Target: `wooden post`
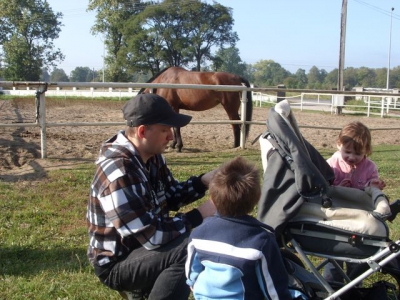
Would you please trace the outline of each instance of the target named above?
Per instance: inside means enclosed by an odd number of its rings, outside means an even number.
[[[279,103],[279,102],[284,100],[286,97],[286,92],[283,90],[281,91],[277,91],[277,103]],[[276,87],[283,89],[286,87],[285,86],[284,84],[280,84]]]
[[[344,83],[343,79],[344,75],[344,71],[345,51],[345,45],[346,31],[347,9],[347,0],[343,0],[342,2],[341,21],[340,42],[340,54],[339,59],[338,80],[338,91],[344,91]],[[336,106],[336,114],[341,114],[343,106]]]

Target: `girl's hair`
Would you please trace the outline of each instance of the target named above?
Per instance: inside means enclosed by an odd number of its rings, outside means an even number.
[[[258,202],[261,194],[260,177],[260,172],[258,168],[241,157],[237,157],[221,166],[212,179],[209,186],[209,194],[217,209],[218,214],[222,216],[235,217],[245,215],[251,213]]]
[[[365,155],[368,156],[372,154],[371,135],[370,131],[367,126],[362,123],[358,121],[355,121],[350,123],[343,127],[339,135],[338,139],[337,144],[351,147],[355,150],[356,154],[359,154],[365,152]]]

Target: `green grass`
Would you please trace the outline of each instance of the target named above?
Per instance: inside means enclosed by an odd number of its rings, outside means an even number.
[[[90,183],[94,173],[94,165],[90,163],[71,169],[49,171],[45,179],[36,181],[0,182],[0,299],[121,299],[118,293],[102,285],[95,276],[86,256],[87,238],[85,215]],[[216,167],[225,161],[239,155],[257,164],[261,168],[261,161],[258,150],[228,150],[230,151],[189,154],[166,153],[166,157],[176,178],[182,180],[193,174],[203,173]],[[400,146],[375,146],[372,158],[378,165],[381,175],[388,183],[385,191],[392,200],[400,197],[400,187],[398,183],[398,171],[400,167]],[[399,220],[390,225],[392,238],[398,238],[400,231]],[[326,158],[334,151],[325,149],[320,151]]]

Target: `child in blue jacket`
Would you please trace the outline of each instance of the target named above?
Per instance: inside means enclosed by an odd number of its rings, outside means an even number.
[[[195,299],[292,299],[288,286],[288,276],[272,229],[248,214],[252,212],[260,197],[260,177],[258,169],[240,156],[226,163],[217,171],[209,185],[210,198],[217,208],[217,215],[206,218],[200,226],[193,230],[189,238],[188,251],[188,256],[185,269],[188,284],[191,288]]]

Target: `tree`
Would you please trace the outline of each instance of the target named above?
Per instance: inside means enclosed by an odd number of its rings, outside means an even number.
[[[132,23],[135,23],[135,19],[144,9],[149,3],[144,3],[140,0],[125,1],[113,0],[89,0],[88,10],[97,12],[95,24],[92,28],[92,34],[102,34],[107,51],[105,59],[106,68],[105,72],[107,79],[114,82],[129,81],[130,77],[128,73],[135,65],[131,67],[128,55],[127,46],[132,36],[138,34],[137,29],[132,30]]]
[[[324,84],[324,88],[327,89],[337,89],[338,83],[338,70],[336,67],[335,69],[328,73],[326,77],[325,76]]]
[[[246,64],[242,62],[240,57],[238,48],[234,47],[231,47],[226,49],[219,49],[216,53],[214,57],[214,61],[213,68],[214,71],[223,71],[239,75],[246,78]]]
[[[252,64],[249,64],[245,63],[245,72],[244,77],[248,79],[250,82],[254,82],[254,72],[255,72],[254,68]]]
[[[390,79],[389,77],[390,83],[390,88],[395,88],[399,89],[400,87],[400,66],[398,66],[394,68],[390,71]]]
[[[153,75],[159,72],[162,67],[173,66],[187,66],[188,62],[188,46],[187,34],[184,30],[184,21],[180,16],[180,6],[166,1],[148,6],[143,12],[135,18],[132,18],[126,28],[130,32],[131,32],[128,45],[128,51],[127,55],[130,60],[130,65],[139,65],[143,71],[151,71]]]
[[[385,88],[387,84],[387,68],[377,68],[379,69],[375,69],[376,74],[376,78],[375,87],[380,88]]]
[[[375,85],[376,79],[376,74],[372,69],[364,67],[360,67],[362,68],[357,69],[357,75],[356,73],[357,79],[357,84],[360,86],[367,87],[371,87]]]
[[[142,13],[131,19],[125,27],[125,32],[127,36],[128,46],[127,56],[131,66],[140,66],[141,70],[150,71],[154,74],[159,72],[161,68],[169,66],[181,66],[190,68],[190,64],[195,63],[194,70],[201,70],[201,65],[209,60],[213,60],[211,48],[216,47],[221,48],[225,45],[234,46],[238,38],[236,33],[232,31],[233,20],[229,9],[216,3],[212,5],[196,0],[166,0],[159,3],[152,3],[147,6]]]
[[[321,73],[321,71],[315,66],[313,66],[308,73],[307,78],[308,84],[308,88],[313,89],[321,89],[322,87],[322,83],[324,80],[326,76],[326,70],[325,73]]]
[[[296,82],[297,83],[296,88],[300,89],[304,89],[307,87],[308,81],[308,79],[305,70],[300,68],[300,69],[297,70],[295,74]]]
[[[281,65],[277,63],[272,60],[261,60],[254,64],[254,81],[257,86],[261,87],[265,87],[276,86],[283,83],[285,78],[289,76],[290,73],[288,71],[281,67]]]
[[[44,81],[46,82],[50,81],[50,74],[48,72],[47,68],[42,68],[41,76],[40,77],[40,81]]]
[[[232,15],[232,9],[226,7],[214,2],[214,4],[212,5],[198,1],[195,2],[186,0],[181,2],[190,3],[186,6],[187,10],[182,10],[181,17],[186,20],[185,25],[187,26],[189,43],[189,51],[195,59],[196,65],[196,70],[200,71],[202,62],[206,60],[213,60],[213,57],[211,53],[211,48],[215,46],[221,49],[226,45],[230,46],[230,48],[234,48],[235,44],[239,39],[237,33],[232,31],[232,29],[234,22]],[[240,56],[238,52],[236,56]]]
[[[293,75],[290,75],[284,79],[283,84],[284,84],[286,88],[297,88],[298,84],[298,82],[297,78]]]
[[[14,80],[39,81],[43,67],[55,66],[57,61],[62,61],[64,57],[59,49],[54,49],[53,40],[58,38],[61,24],[59,20],[62,16],[62,13],[54,13],[46,1],[36,0],[0,0],[0,42],[3,46],[3,52],[5,68],[3,73],[6,80]]]
[[[50,81],[53,82],[69,82],[69,78],[68,77],[63,69],[54,68],[50,75]]]
[[[70,81],[73,82],[93,82],[96,76],[95,71],[91,69],[88,67],[76,67],[75,69],[71,71]]]
[[[357,78],[357,73],[356,69],[352,67],[349,67],[344,70],[344,83],[346,90],[351,90],[352,87],[359,86],[359,84]]]

